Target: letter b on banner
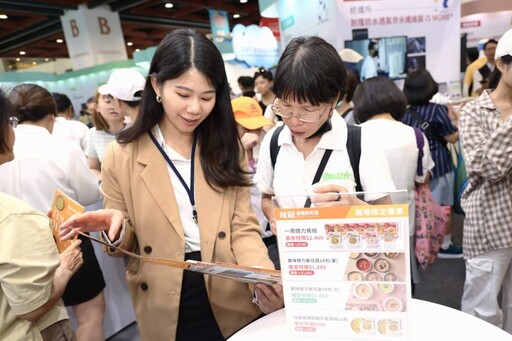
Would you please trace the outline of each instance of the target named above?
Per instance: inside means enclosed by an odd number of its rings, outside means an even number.
[[[100,32],[100,34],[104,35],[108,35],[111,31],[110,27],[109,27],[107,19],[103,17],[98,17],[98,21]]]
[[[70,21],[70,25],[72,34],[73,37],[77,37],[79,34],[79,30],[75,19],[71,19]]]

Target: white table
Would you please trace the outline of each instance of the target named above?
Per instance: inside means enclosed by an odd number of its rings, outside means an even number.
[[[454,340],[477,340],[512,341],[512,335],[482,320],[457,310],[437,304],[421,300],[413,299],[410,308],[410,317],[411,341]],[[289,340],[286,325],[285,311],[282,309],[258,320],[247,326],[232,336],[228,341],[250,341],[273,340]]]

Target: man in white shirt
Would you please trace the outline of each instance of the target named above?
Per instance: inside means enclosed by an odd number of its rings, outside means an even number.
[[[487,59],[487,63],[474,72],[473,77],[473,94],[480,95],[484,89],[488,87],[491,75],[495,68],[495,54],[497,43],[497,41],[493,39],[489,39],[484,45],[483,49],[485,56]]]
[[[376,41],[370,41],[368,45],[368,54],[365,58],[362,65],[361,70],[361,74],[360,79],[362,83],[366,79],[377,76],[378,74],[377,72],[378,68],[377,61],[379,54],[379,47]]]

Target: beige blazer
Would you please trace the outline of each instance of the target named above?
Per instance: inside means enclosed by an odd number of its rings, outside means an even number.
[[[127,145],[121,145],[116,142],[111,143],[107,149],[105,159],[102,165],[102,190],[104,194],[106,208],[114,208],[122,211],[127,219],[124,236],[120,246],[141,255],[162,258],[184,260],[185,240],[177,205],[165,161],[148,136],[144,135],[134,142]],[[273,265],[268,256],[266,248],[261,239],[257,220],[251,208],[249,188],[234,187],[214,191],[205,181],[199,158],[199,147],[195,157],[195,191],[201,241],[201,259],[207,262],[226,262],[244,265],[257,265],[273,270]],[[144,263],[132,258],[128,263],[126,275],[137,319],[141,340],[174,340],[177,326],[182,278],[182,270],[164,266]],[[253,297],[252,287],[237,281],[205,276],[206,285],[213,312],[223,334],[226,338],[256,318],[262,312],[251,301]],[[110,252],[114,256],[124,256],[118,252]]]

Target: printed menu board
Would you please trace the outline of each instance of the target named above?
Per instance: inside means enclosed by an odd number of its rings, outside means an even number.
[[[276,209],[276,223],[288,330],[292,339],[331,340],[335,339],[352,340],[408,340],[408,309],[411,298],[408,211],[407,205],[367,205],[363,206],[289,209]]]

